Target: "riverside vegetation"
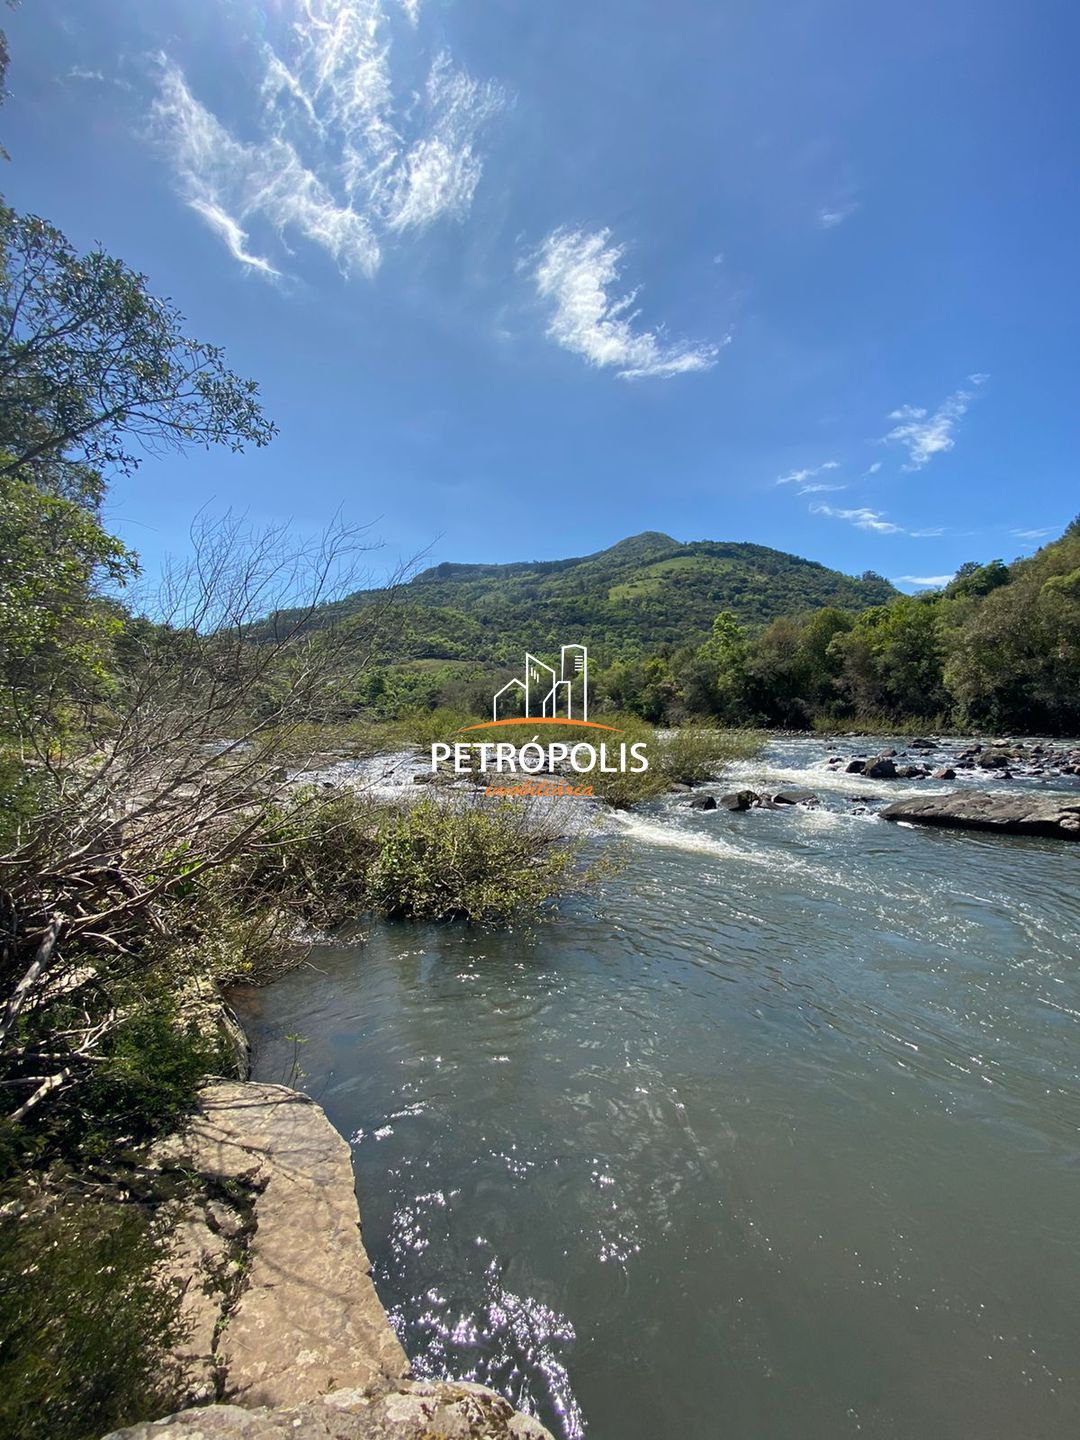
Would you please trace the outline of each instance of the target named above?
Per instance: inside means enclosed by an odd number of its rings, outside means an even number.
[[[473,587],[461,604],[523,620],[527,609],[541,618],[535,648],[601,616],[597,701],[630,739],[647,739],[652,763],[645,774],[596,777],[598,799],[622,807],[709,777],[758,743],[746,723],[944,711],[1064,726],[1076,715],[1080,551],[1076,527],[1029,562],[969,569],[942,595],[907,601],[872,573],[858,581],[758,546],[682,545],[654,535],[618,547],[617,573],[593,556],[597,593],[575,591],[582,561],[514,568],[512,590],[499,592],[501,567],[462,577],[451,567],[372,589],[364,533],[335,522],[315,543],[293,545],[282,530],[254,534],[233,517],[197,524],[189,556],[144,590],[137,555],[106,530],[101,513],[110,474],[131,474],[160,450],[261,447],[274,438],[255,383],[232,374],[219,348],[188,338],[182,316],[124,263],[99,251],[80,255],[51,224],[0,206],[0,1182],[0,1428],[11,1436],[75,1440],[164,1411],[173,1397],[163,1358],[178,1336],[180,1295],[156,1279],[167,1203],[194,1181],[148,1168],[145,1147],[183,1121],[205,1076],[235,1073],[237,1056],[204,988],[272,972],[301,927],[335,928],[366,914],[503,924],[535,913],[602,874],[551,809],[468,797],[387,808],[363,793],[292,782],[329,750],[355,755],[448,737],[489,704],[491,654],[467,661],[478,618],[447,602],[462,578]],[[531,587],[548,575],[566,587],[554,609]]]

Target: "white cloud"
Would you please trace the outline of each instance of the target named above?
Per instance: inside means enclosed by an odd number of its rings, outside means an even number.
[[[853,199],[844,199],[833,204],[820,207],[817,213],[817,222],[822,229],[830,229],[839,226],[856,213],[860,207],[858,201]]]
[[[931,527],[911,531],[910,533],[913,538],[936,538],[942,536],[945,532],[944,527]]]
[[[824,503],[810,506],[811,513],[823,515],[832,518],[844,520],[861,529],[884,534],[896,534],[905,533],[902,527],[886,520],[883,512],[878,512],[864,507],[849,509],[836,509]]]
[[[289,240],[297,235],[325,252],[345,274],[374,275],[386,244],[408,230],[421,229],[444,217],[461,220],[468,212],[484,168],[478,132],[507,102],[494,82],[479,82],[457,68],[446,52],[435,55],[422,94],[407,93],[398,99],[391,69],[391,51],[383,0],[297,0],[288,61],[264,41],[258,52],[262,106],[255,136],[243,141],[195,97],[181,68],[163,57],[154,109],[155,132],[170,155],[180,193],[225,243],[234,259],[270,279],[280,277],[283,261],[255,251],[248,233],[256,230],[259,251],[271,251],[275,242],[287,256]],[[419,0],[400,0],[408,20],[415,26]]]
[[[952,574],[926,577],[906,576],[896,577],[893,583],[905,583],[926,588],[939,588],[949,583],[954,578]]]
[[[234,258],[242,263],[273,276],[279,276],[280,272],[263,258],[252,254],[245,249],[249,237],[238,222],[212,201],[193,197],[189,202],[191,208],[201,215],[214,230],[222,237]]]
[[[899,444],[907,450],[909,458],[903,469],[914,470],[923,468],[934,456],[951,450],[955,443],[954,430],[976,396],[975,390],[961,388],[948,397],[932,414],[922,407],[904,405],[893,411],[888,418],[900,422],[883,437],[883,442]],[[974,374],[968,377],[968,383],[975,387],[981,386],[989,377],[984,374]]]
[[[387,214],[387,223],[394,230],[425,226],[444,213],[459,218],[467,213],[482,172],[482,163],[474,148],[474,137],[479,127],[496,113],[504,103],[501,89],[490,82],[483,85],[454,68],[449,55],[443,53],[434,61],[427,84],[427,97],[433,132],[416,141],[404,157]]]
[[[794,483],[800,484],[822,473],[839,469],[839,462],[830,460],[816,466],[799,469],[778,477],[775,483],[779,485]]]
[[[595,367],[616,367],[620,378],[670,377],[711,368],[715,363],[719,348],[714,344],[668,341],[661,332],[634,328],[640,314],[634,308],[638,292],[612,296],[609,292],[618,285],[623,247],[611,243],[610,230],[592,232],[561,228],[548,235],[537,256],[533,276],[539,296],[555,303],[548,329],[549,336],[566,349],[582,356]]]
[[[1042,539],[1056,533],[1057,527],[1042,527],[1044,528],[1021,529],[1010,530],[1010,534],[1015,537],[1031,541]]]
[[[848,488],[844,485],[823,483],[817,482],[815,483],[802,485],[797,492],[800,496],[813,493],[821,493],[842,491]]]
[[[875,461],[870,464],[864,473],[864,477],[872,476],[876,474],[881,470],[883,462],[879,461]]]

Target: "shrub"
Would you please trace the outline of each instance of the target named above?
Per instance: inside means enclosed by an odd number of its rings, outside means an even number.
[[[115,978],[101,971],[91,973],[85,983],[36,1008],[19,1037],[31,1051],[48,1046],[51,1037],[86,1019],[108,1026],[95,1053],[95,1062],[78,1085],[59,1088],[51,1103],[32,1110],[18,1126],[4,1123],[0,1146],[0,1173],[15,1171],[32,1158],[59,1158],[78,1164],[106,1162],[127,1150],[175,1127],[190,1110],[200,1083],[210,1073],[228,1073],[231,1064],[218,1037],[205,1034],[194,1020],[184,1020],[173,978],[145,972],[136,979]],[[17,1053],[4,1068],[4,1074],[19,1074]]]
[[[667,783],[698,784],[716,777],[725,766],[736,760],[752,758],[760,749],[762,741],[758,733],[747,730],[723,730],[697,725],[688,725],[658,737],[654,764]]]
[[[525,802],[511,800],[493,803],[479,796],[473,802],[455,807],[427,799],[395,815],[380,831],[378,853],[371,877],[373,905],[387,915],[420,919],[506,922],[536,912],[547,902],[579,886],[585,877],[575,871],[579,846],[559,836],[556,828]]]
[[[379,851],[378,831],[387,814],[387,807],[356,791],[343,789],[328,793],[305,789],[270,811],[257,843],[230,867],[210,877],[206,885],[218,893],[226,910],[255,917],[271,908],[307,925],[326,926],[343,925],[371,908],[370,873]]]
[[[155,1226],[152,1212],[140,1205],[87,1200],[45,1208],[41,1202],[8,1196],[0,1226],[0,1432],[14,1440],[83,1440],[167,1412],[177,1402],[165,1375],[167,1352],[182,1338],[179,1287],[163,1285],[155,1272],[165,1237]]]

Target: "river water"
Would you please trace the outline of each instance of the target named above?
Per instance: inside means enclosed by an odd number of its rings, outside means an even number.
[[[380,1292],[419,1374],[481,1379],[540,1416],[562,1440],[833,1440],[850,1435],[894,1440],[1057,1440],[1080,1431],[1080,845],[900,827],[859,811],[868,798],[957,786],[876,782],[825,771],[822,742],[787,740],[727,775],[720,789],[808,784],[823,798],[819,809],[699,813],[677,798],[616,822],[629,863],[602,893],[533,928],[496,933],[460,926],[374,925],[361,943],[316,946],[307,965],[241,1003],[256,1049],[256,1078],[300,1083],[351,1141],[367,1242]],[[1000,789],[1038,782],[983,781]]]

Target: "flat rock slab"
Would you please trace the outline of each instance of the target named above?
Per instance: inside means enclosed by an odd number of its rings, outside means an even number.
[[[1076,840],[1080,840],[1080,796],[1056,795],[1004,795],[975,791],[959,791],[945,796],[924,796],[897,801],[879,812],[886,819],[935,826],[972,829]]]
[[[552,1440],[550,1432],[536,1421],[515,1411],[507,1401],[489,1389],[469,1382],[403,1382],[383,1393],[367,1394],[350,1388],[326,1395],[321,1401],[280,1409],[246,1409],[230,1404],[190,1409],[155,1422],[138,1424],[112,1433],[104,1440]]]
[[[379,1389],[407,1375],[408,1362],[382,1308],[370,1276],[370,1263],[363,1247],[349,1147],[314,1101],[284,1086],[219,1081],[202,1090],[198,1111],[187,1130],[166,1142],[169,1158],[218,1181],[240,1180],[256,1194],[254,1231],[248,1240],[246,1281],[218,1336],[215,1352],[225,1399],[249,1406],[297,1405],[342,1388]]]

